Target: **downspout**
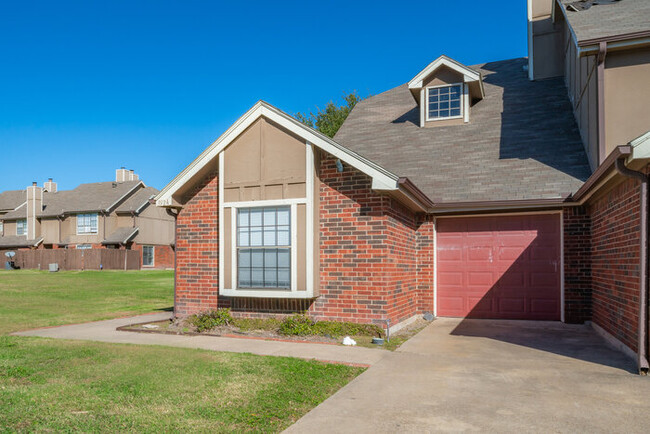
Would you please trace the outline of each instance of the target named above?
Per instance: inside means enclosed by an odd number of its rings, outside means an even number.
[[[598,96],[597,100],[598,118],[598,163],[596,166],[600,165],[606,157],[606,146],[605,123],[605,103],[604,99],[605,87],[605,60],[607,52],[607,42],[600,42],[599,47],[599,51],[597,57],[597,88]]]
[[[166,212],[174,218],[174,297],[173,316],[176,317],[177,295],[177,234],[177,220],[180,209],[175,212],[169,208],[165,208]]]
[[[640,260],[639,304],[638,335],[638,367],[640,375],[647,375],[650,368],[647,357],[647,305],[648,301],[647,297],[648,253],[648,176],[643,173],[629,169],[625,164],[625,158],[620,158],[616,160],[616,168],[618,172],[627,177],[634,178],[640,181]]]

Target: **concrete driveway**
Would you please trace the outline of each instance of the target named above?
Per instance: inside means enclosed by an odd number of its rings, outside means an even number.
[[[650,424],[650,378],[635,375],[635,362],[611,347],[588,326],[512,321],[438,319],[395,352],[385,357],[292,426],[287,432],[448,432],[471,431],[504,432],[648,432]]]

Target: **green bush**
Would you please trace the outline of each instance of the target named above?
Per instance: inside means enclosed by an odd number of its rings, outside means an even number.
[[[314,334],[314,328],[313,330],[314,322],[305,315],[300,314],[296,314],[288,317],[282,322],[279,328],[279,333],[284,335],[291,336],[303,336],[310,335]]]
[[[348,322],[320,321],[316,323],[305,315],[292,315],[284,320],[280,325],[278,333],[289,336],[301,336],[314,335],[335,337],[348,336],[363,336],[384,337],[384,330],[375,324],[360,324]]]
[[[230,314],[230,309],[222,308],[219,309],[190,316],[189,323],[196,327],[198,332],[203,332],[214,328],[220,326],[228,325],[232,323],[233,319]]]
[[[281,321],[277,319],[273,318],[266,319],[256,318],[234,318],[231,324],[236,327],[243,331],[260,330],[264,330],[277,331],[281,325]]]

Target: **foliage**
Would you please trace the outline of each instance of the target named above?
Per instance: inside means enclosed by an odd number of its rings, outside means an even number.
[[[51,273],[47,271],[28,270],[0,271],[0,334],[35,328],[108,319],[157,311],[170,310],[173,303],[173,272],[165,270],[131,271],[62,271]]]
[[[224,308],[219,308],[219,309],[194,315],[189,318],[188,322],[196,327],[197,331],[201,333],[207,330],[210,330],[216,327],[228,325],[232,323],[233,319],[230,313],[230,309]]]
[[[343,97],[345,104],[338,106],[332,101],[328,102],[324,109],[317,108],[317,113],[310,112],[308,115],[301,113],[295,113],[295,118],[299,121],[311,127],[316,129],[330,138],[334,136],[356,104],[363,99],[355,91],[351,93],[343,93]]]
[[[273,318],[264,319],[260,318],[234,318],[231,324],[236,327],[242,331],[262,330],[277,331],[281,325],[281,321],[277,319]]]
[[[0,341],[0,432],[280,432],[362,372],[361,368],[281,357],[271,357],[158,346],[117,344],[4,336]]]
[[[380,337],[384,335],[384,331],[379,326],[372,324],[360,324],[348,322],[322,321],[315,322],[303,314],[297,314],[288,317],[281,323],[278,333],[289,336],[304,336],[313,335],[337,337],[344,336],[375,336]]]
[[[279,333],[284,335],[291,336],[300,336],[313,335],[314,322],[309,318],[305,315],[300,314],[296,314],[288,317],[282,322],[279,329]]]

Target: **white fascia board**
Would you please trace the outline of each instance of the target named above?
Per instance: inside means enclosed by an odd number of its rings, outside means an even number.
[[[170,182],[155,198],[157,206],[171,206],[173,202],[172,196],[182,186],[189,181],[204,167],[213,160],[234,140],[247,128],[260,117],[265,117],[306,140],[326,152],[372,177],[373,181],[387,189],[396,190],[399,177],[376,164],[353,152],[267,103],[259,101],[241,117],[223,134],[204,151],[185,169]]]
[[[480,81],[481,77],[479,73],[446,56],[442,55],[431,63],[411,80],[408,84],[409,89],[418,89],[423,87],[423,80],[440,67],[445,66],[463,75],[464,82]]]
[[[650,159],[650,131],[637,138],[628,143],[632,148],[632,154],[628,158],[628,163],[635,160],[644,159]]]

